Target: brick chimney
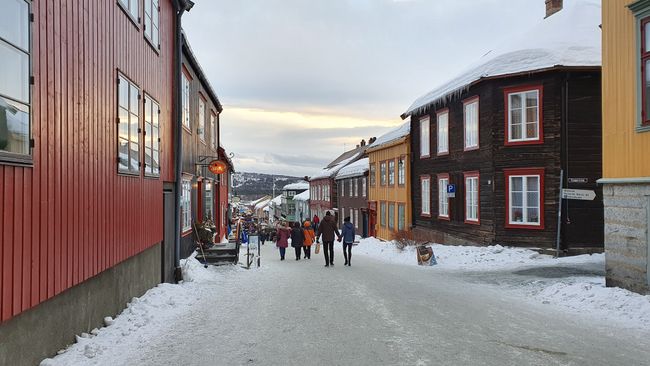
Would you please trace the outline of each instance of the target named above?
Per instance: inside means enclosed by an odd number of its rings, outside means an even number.
[[[563,6],[563,0],[545,0],[546,10],[546,18],[562,10]]]
[[[366,142],[365,139],[362,139],[360,143],[360,145],[363,146],[361,147],[366,146]]]

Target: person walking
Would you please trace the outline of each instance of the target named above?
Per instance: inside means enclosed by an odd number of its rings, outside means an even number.
[[[310,259],[311,257],[311,247],[315,240],[315,235],[314,230],[311,226],[311,225],[310,221],[305,221],[303,230],[304,238],[303,244],[304,256],[305,259]]]
[[[313,218],[311,222],[313,223],[313,227],[316,233],[317,232],[318,232],[320,222],[320,218],[316,215],[318,214],[314,214]],[[318,238],[316,238],[316,239],[318,243]]]
[[[286,249],[288,246],[288,240],[291,234],[291,232],[287,226],[287,223],[283,223],[277,230],[276,236],[277,238],[276,245],[279,249],[282,262],[285,258]]]
[[[341,240],[341,235],[338,229],[337,224],[330,212],[331,211],[327,211],[325,216],[319,226],[317,240],[322,237],[324,251],[325,263],[326,261],[325,267],[329,267],[330,265],[334,266],[334,244],[335,236],[338,237],[339,241]]]
[[[304,235],[303,231],[299,222],[293,223],[293,228],[291,232],[291,245],[295,251],[296,261],[301,259],[301,252],[304,240]]]
[[[259,238],[261,245],[265,245],[264,244],[267,239],[267,236],[266,229],[262,229],[259,234]]]
[[[351,251],[355,238],[355,229],[354,225],[350,222],[350,217],[345,217],[342,231],[341,235],[343,239],[343,252],[345,260],[345,264],[343,265],[351,266]],[[338,240],[341,241],[341,239]]]

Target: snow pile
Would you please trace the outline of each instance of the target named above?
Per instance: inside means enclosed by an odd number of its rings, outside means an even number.
[[[369,149],[373,150],[392,143],[393,142],[409,135],[410,133],[410,118],[407,118],[403,124],[396,128],[377,138],[369,147]]]
[[[369,158],[363,158],[344,167],[339,171],[336,177],[337,180],[340,179],[348,178],[362,175],[369,170]]]
[[[290,184],[285,185],[283,188],[283,190],[302,190],[309,189],[309,183],[307,182],[301,181],[303,182],[298,182]]]
[[[574,0],[566,3],[565,8],[557,13],[542,20],[528,31],[520,32],[512,39],[500,47],[487,53],[480,60],[458,76],[441,85],[415,101],[403,115],[407,116],[439,101],[447,101],[450,97],[461,93],[475,83],[482,79],[543,70],[561,66],[569,67],[582,66],[601,66],[601,11],[600,0]]]

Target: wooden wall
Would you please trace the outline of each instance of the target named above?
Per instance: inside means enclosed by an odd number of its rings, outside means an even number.
[[[411,180],[411,170],[410,139],[407,137],[404,142],[383,149],[369,151],[368,154],[370,164],[375,164],[376,168],[375,174],[376,174],[375,186],[371,187],[368,181],[369,193],[369,201],[373,201],[377,202],[377,221],[375,227],[377,237],[386,240],[393,240],[395,232],[381,226],[380,213],[380,201],[388,202],[401,203],[405,204],[405,229],[409,231],[412,221],[411,196],[411,188],[412,184],[419,184],[419,178],[416,182]],[[396,163],[395,186],[382,186],[380,183],[380,170],[379,166],[381,161],[395,159]],[[401,186],[397,184],[397,159],[401,156],[406,156],[405,175],[405,185]],[[398,226],[398,214],[396,207],[394,228],[397,230]]]
[[[171,1],[161,1],[161,50],[159,54],[144,40],[142,25],[136,26],[114,1],[76,0],[41,0],[33,2],[33,73],[36,81],[33,89],[32,132],[35,142],[32,167],[0,165],[0,295],[0,322],[42,302],[163,240],[162,201],[162,182],[173,180],[171,136],[174,17]],[[118,175],[116,166],[117,70],[121,71],[161,104],[162,155],[161,160],[162,178],[158,179]]]
[[[635,1],[627,0],[608,0],[602,2],[602,16],[603,54],[602,65],[603,77],[602,81],[603,101],[602,107],[603,125],[603,178],[621,178],[650,177],[650,165],[647,158],[650,154],[650,132],[644,132],[640,133],[635,131],[637,114],[637,80],[638,71],[636,50],[640,41],[636,39],[636,24],[634,15],[626,5]]]

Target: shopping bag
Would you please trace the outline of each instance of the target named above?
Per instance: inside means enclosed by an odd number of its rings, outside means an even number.
[[[322,245],[318,242],[317,244],[316,242],[315,254],[319,254],[320,250],[320,245]]]

